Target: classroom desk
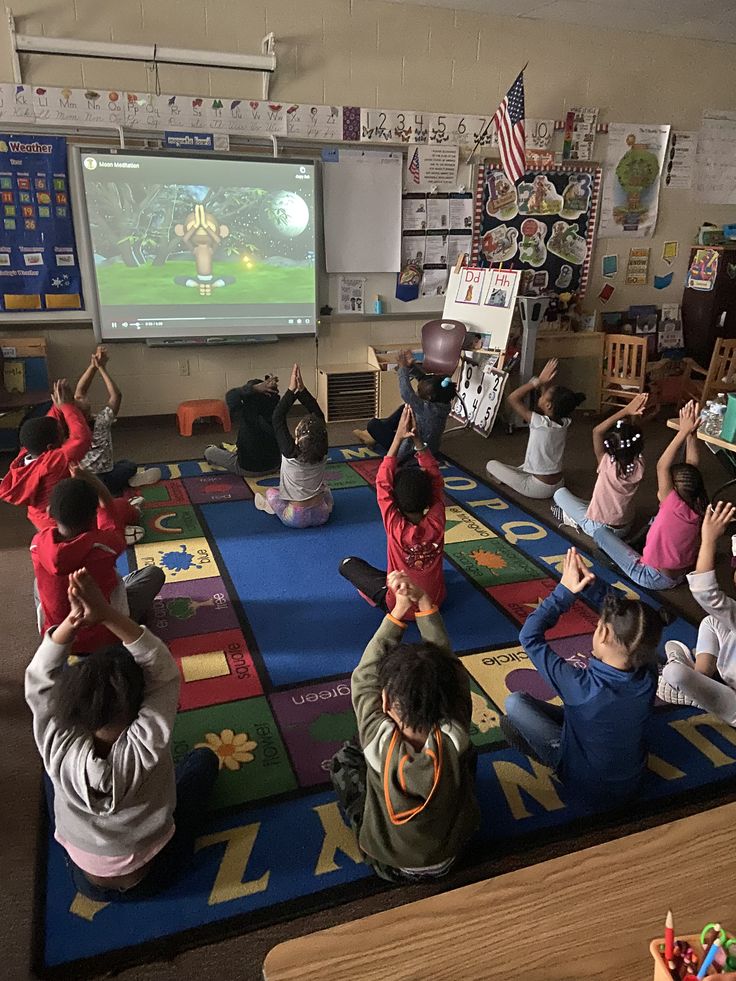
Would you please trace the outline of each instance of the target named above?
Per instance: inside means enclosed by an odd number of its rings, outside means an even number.
[[[673,909],[677,934],[698,932],[706,922],[723,919],[724,927],[736,929],[736,881],[730,859],[736,818],[735,802],[680,820],[491,879],[279,944],[265,958],[263,973],[265,981],[291,981],[324,978],[334,981],[549,981],[650,981],[654,967],[648,948],[651,939],[662,936],[666,910]]]
[[[51,400],[51,393],[47,390],[32,392],[8,392],[0,389],[0,412],[12,411],[21,408],[30,408]]]
[[[733,475],[736,471],[736,444],[720,438],[698,431],[697,435],[698,439],[707,444],[712,450],[726,470]],[[736,484],[736,477],[732,477],[718,488],[711,497],[713,501],[726,489]],[[668,419],[667,424],[668,428],[679,431],[679,419]]]

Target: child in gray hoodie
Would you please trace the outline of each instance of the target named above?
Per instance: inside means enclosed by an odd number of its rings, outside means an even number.
[[[180,680],[178,667],[164,643],[125,615],[116,611],[105,599],[94,579],[83,569],[70,574],[68,617],[47,632],[26,672],[25,691],[33,716],[33,733],[46,770],[49,806],[57,840],[64,848],[76,890],[97,902],[140,900],[169,885],[191,854],[198,823],[219,770],[218,756],[210,749],[195,749],[175,769],[171,751],[172,730],[177,708]],[[68,656],[78,629],[102,623],[120,642],[68,663]]]

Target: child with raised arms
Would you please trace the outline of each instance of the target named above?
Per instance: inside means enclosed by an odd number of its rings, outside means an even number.
[[[606,595],[592,640],[592,653],[586,668],[577,667],[562,658],[547,644],[545,636],[578,598],[579,594],[596,580],[574,548],[565,557],[561,582],[528,618],[520,631],[520,643],[541,675],[563,701],[561,708],[521,692],[507,695],[501,728],[510,744],[556,771],[571,796],[594,806],[616,807],[637,795],[646,771],[648,727],[657,685],[657,649],[665,622],[665,615],[614,590]]]
[[[164,889],[184,868],[193,851],[195,838],[219,769],[219,759],[210,748],[195,748],[175,767],[170,746],[180,687],[180,672],[165,643],[122,613],[113,609],[85,569],[70,576],[68,616],[45,635],[25,674],[25,697],[33,715],[33,734],[47,774],[47,796],[55,838],[66,852],[68,866],[76,889],[95,902],[137,901]],[[80,628],[103,624],[117,642],[69,663],[68,656]]]
[[[554,385],[558,363],[557,359],[550,359],[538,376],[514,390],[507,398],[508,409],[520,416],[529,426],[529,436],[525,458],[521,467],[514,467],[495,460],[489,460],[485,468],[491,477],[527,497],[535,499],[549,499],[564,484],[563,461],[568,431],[573,410],[584,401],[585,396],[560,385]],[[524,400],[534,390],[539,390],[535,411],[529,408]]]
[[[301,528],[320,526],[327,522],[333,509],[333,496],[325,481],[328,447],[328,435],[323,412],[313,396],[304,385],[298,363],[294,364],[288,388],[274,410],[271,421],[281,454],[280,484],[278,488],[267,488],[265,495],[256,492],[254,504],[257,509],[277,516],[288,527]],[[297,399],[306,409],[308,413],[298,421],[293,438],[287,425],[287,414]]]
[[[592,432],[593,447],[598,465],[596,482],[590,501],[581,500],[564,487],[555,491],[552,511],[560,520],[592,537],[599,528],[606,528],[619,538],[625,537],[631,528],[633,517],[633,499],[644,474],[643,437],[637,421],[646,410],[648,395],[644,393],[635,397],[630,403],[597,425]]]
[[[700,623],[695,649],[692,653],[688,646],[679,641],[670,641],[664,646],[668,662],[663,669],[658,693],[665,701],[699,706],[732,726],[736,726],[736,601],[719,588],[715,572],[715,558],[718,539],[725,534],[736,517],[736,506],[720,500],[715,507],[707,507],[701,530],[701,543],[695,570],[687,576],[691,593],[707,615]]]
[[[697,404],[692,401],[680,410],[680,425],[678,431],[658,460],[657,471],[659,509],[649,528],[643,551],[641,555],[606,527],[598,527],[593,534],[594,541],[622,570],[636,584],[651,590],[664,590],[676,587],[694,566],[698,551],[701,524],[708,504],[708,498],[699,467],[699,447],[697,437],[699,414]],[[677,462],[680,451],[685,447],[685,462]]]
[[[387,614],[368,646],[351,678],[352,700],[357,719],[359,746],[349,742],[333,757],[331,771],[333,785],[368,863],[379,876],[395,883],[434,879],[447,873],[479,825],[479,810],[474,790],[475,754],[470,741],[471,704],[468,674],[452,651],[441,616],[428,594],[406,573],[392,572],[387,578],[395,600],[392,614]],[[407,618],[414,609],[421,642],[408,644],[403,638]]]

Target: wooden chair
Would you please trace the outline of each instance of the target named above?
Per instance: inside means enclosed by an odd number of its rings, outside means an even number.
[[[700,408],[720,393],[736,393],[736,339],[717,338],[708,370],[702,367],[692,358],[683,359],[684,370],[680,405],[692,399],[698,401]]]
[[[621,334],[609,334],[605,339],[601,399],[601,408],[610,407],[618,409],[626,405],[637,395],[645,391],[647,379],[647,338]]]

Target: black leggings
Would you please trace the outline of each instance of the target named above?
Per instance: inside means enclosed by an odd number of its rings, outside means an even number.
[[[337,571],[372,603],[383,611],[388,612],[388,608],[386,604],[387,584],[387,573],[374,567],[364,560],[356,557],[349,557],[342,560]]]

